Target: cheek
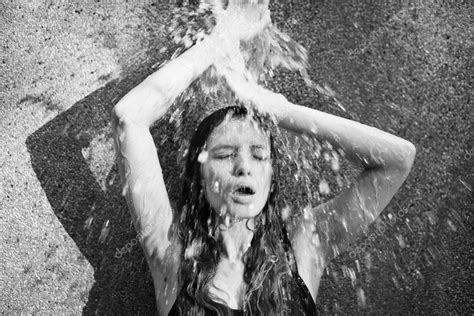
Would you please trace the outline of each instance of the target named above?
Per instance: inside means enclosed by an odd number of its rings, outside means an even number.
[[[261,178],[264,185],[268,186],[271,184],[273,173],[273,171],[271,163],[266,163],[262,169],[261,175],[260,179]]]
[[[225,166],[220,166],[213,164],[207,164],[202,166],[201,171],[201,175],[207,189],[211,191],[216,193],[221,192],[225,185],[225,169],[224,171]]]
[[[261,192],[261,198],[265,200],[268,198],[270,191],[272,180],[273,172],[272,165],[269,163],[261,167],[258,177],[258,183],[259,187],[263,189]]]

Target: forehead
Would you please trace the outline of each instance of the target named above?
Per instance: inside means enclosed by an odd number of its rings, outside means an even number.
[[[215,128],[208,138],[207,144],[208,148],[213,148],[214,146],[226,144],[235,145],[260,145],[269,148],[270,146],[270,141],[269,134],[262,129],[254,119],[248,117],[244,118],[225,120]]]

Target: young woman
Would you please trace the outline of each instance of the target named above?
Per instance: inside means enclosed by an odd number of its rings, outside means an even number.
[[[159,314],[263,314],[316,314],[315,305],[320,279],[329,260],[342,251],[380,214],[407,177],[415,157],[415,148],[410,142],[372,127],[288,102],[285,97],[262,88],[235,70],[223,68],[220,62],[239,41],[250,39],[269,23],[269,12],[251,12],[252,21],[232,17],[242,16],[238,9],[228,8],[209,36],[154,73],[127,94],[114,108],[113,120],[122,178],[125,184],[124,190],[137,230],[143,237],[141,241],[153,276]],[[215,65],[238,97],[262,112],[273,116],[280,127],[298,134],[329,141],[335,147],[344,150],[347,158],[366,167],[355,183],[333,199],[306,212],[290,228],[284,224],[276,204],[278,196],[278,172],[272,138],[259,115],[243,107],[224,107],[201,122],[191,141],[186,164],[182,202],[172,211],[154,142],[149,131],[150,126],[164,115],[177,97],[209,67]]]

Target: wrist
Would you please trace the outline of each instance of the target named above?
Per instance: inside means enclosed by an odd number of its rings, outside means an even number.
[[[239,49],[240,43],[239,39],[235,38],[231,36],[230,32],[225,32],[221,30],[217,30],[209,35],[207,44],[209,45],[212,52],[211,53],[217,61],[235,53]]]
[[[289,108],[292,104],[288,102],[288,100],[282,94],[273,92],[265,89],[265,110],[275,117],[278,122],[282,121],[284,118],[288,117],[289,113]]]
[[[184,78],[187,78],[188,76],[191,81],[195,80],[217,60],[218,56],[214,48],[215,44],[213,39],[209,36],[203,40],[198,42],[192,47],[186,51],[180,56],[171,62],[175,64],[182,69],[180,72]],[[173,74],[177,72],[173,70]]]

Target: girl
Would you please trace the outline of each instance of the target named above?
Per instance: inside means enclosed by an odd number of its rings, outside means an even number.
[[[326,265],[336,254],[333,245],[341,252],[380,214],[405,180],[414,161],[415,147],[408,141],[360,123],[291,103],[283,96],[262,88],[237,71],[223,67],[221,62],[239,42],[252,38],[270,22],[268,10],[247,11],[229,4],[209,36],[154,73],[132,90],[113,108],[113,123],[121,173],[127,199],[137,231],[143,236],[141,240],[153,277],[159,314],[223,314],[316,314],[315,302],[320,280]],[[171,208],[155,146],[149,130],[150,126],[164,115],[177,97],[210,66],[216,67],[240,100],[275,118],[278,126],[305,137],[315,137],[343,150],[349,160],[362,164],[365,168],[351,187],[344,190],[335,198],[304,213],[292,226],[283,224],[280,211],[276,206],[279,192],[277,158],[270,132],[265,128],[261,116],[244,107],[227,107],[214,112],[201,123],[191,141],[186,164],[182,199],[175,211]]]

